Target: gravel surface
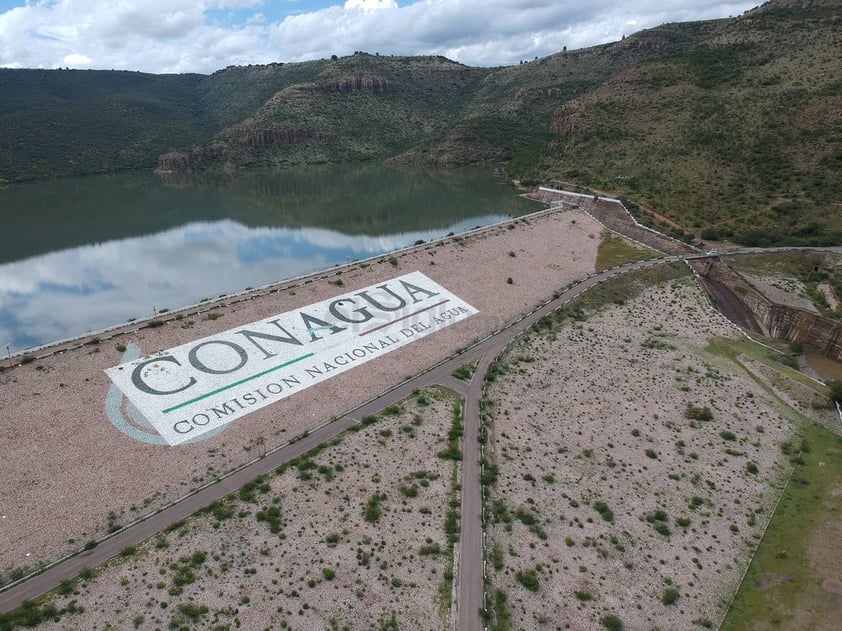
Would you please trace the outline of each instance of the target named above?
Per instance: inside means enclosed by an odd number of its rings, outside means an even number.
[[[445,513],[451,493],[458,500],[453,484],[454,462],[435,455],[445,448],[457,397],[448,391],[433,387],[425,390],[363,429],[347,433],[315,454],[215,505],[208,513],[191,518],[172,532],[161,534],[77,584],[73,593],[56,596],[53,602],[61,611],[74,601],[77,612],[65,615],[59,622],[42,624],[39,628],[87,631],[94,629],[232,628],[255,629],[379,629],[393,617],[401,629],[438,630],[449,628],[450,589],[441,589],[449,566],[448,545],[444,530]],[[379,514],[376,519],[365,508],[376,495]]]
[[[758,361],[738,356],[739,364],[705,350],[711,338],[736,338],[734,327],[709,307],[700,289],[687,278],[646,289],[639,297],[581,321],[569,320],[557,333],[528,334],[505,354],[506,369],[490,388],[492,423],[490,455],[499,465],[499,479],[491,495],[489,544],[499,560],[491,582],[505,593],[515,629],[602,629],[605,616],[616,615],[628,629],[689,629],[707,621],[717,627],[743,574],[790,467],[778,446],[796,430],[797,412],[827,423],[831,413],[810,407],[819,396]],[[690,418],[689,405],[710,409],[710,420]]]
[[[6,583],[13,572],[59,558],[115,527],[154,510],[256,456],[260,440],[267,450],[327,421],[444,358],[518,316],[563,287],[593,271],[602,226],[581,211],[569,210],[541,214],[397,254],[394,266],[387,255],[367,265],[355,264],[278,287],[249,299],[205,305],[207,312],[170,321],[158,328],[146,328],[0,372],[0,442],[3,446],[0,474],[0,570]],[[103,410],[110,383],[103,370],[122,362],[116,345],[133,343],[149,354],[380,282],[418,269],[478,309],[480,313],[422,340],[241,418],[216,436],[197,443],[173,447],[144,444],[126,436],[112,425]],[[219,315],[218,319],[207,319],[208,311]],[[342,279],[342,288],[330,283]]]

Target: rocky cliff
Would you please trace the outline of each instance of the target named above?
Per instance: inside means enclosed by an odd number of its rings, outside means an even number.
[[[168,174],[189,171],[200,167],[203,162],[210,158],[226,160],[230,157],[230,149],[226,144],[216,143],[212,145],[203,147],[194,147],[193,149],[184,151],[172,151],[159,156],[158,163],[155,171],[159,174]]]
[[[159,156],[156,173],[161,174],[184,172],[200,168],[203,164],[213,160],[229,165],[236,155],[235,146],[244,147],[255,149],[284,146],[301,143],[312,138],[323,136],[306,129],[284,129],[271,128],[243,130],[241,135],[228,134],[233,137],[227,141],[221,141],[205,147],[196,147],[187,151],[173,151]]]
[[[372,76],[367,76],[363,77],[348,77],[327,82],[303,84],[296,87],[300,91],[313,94],[322,93],[341,93],[364,92],[375,94],[385,93],[388,87],[388,82],[383,78]]]

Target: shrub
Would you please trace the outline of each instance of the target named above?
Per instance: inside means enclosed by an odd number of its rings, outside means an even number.
[[[649,448],[648,447],[645,451],[646,456],[650,458],[651,459],[657,459],[657,454],[653,449]]]
[[[758,466],[753,462],[748,462],[746,466],[746,471],[750,474],[757,474],[758,472]]]
[[[661,601],[664,605],[668,606],[672,605],[676,602],[679,597],[680,593],[675,587],[669,587],[664,590],[662,594]]]
[[[504,566],[504,553],[503,548],[499,544],[495,544],[489,552],[489,557],[495,570],[502,570]]]
[[[389,264],[390,264],[395,267],[399,266],[398,265],[398,260],[393,256],[388,259]]]
[[[492,486],[496,481],[499,474],[499,468],[497,464],[492,462],[484,461],[483,464],[483,468],[480,481],[483,486]]]
[[[456,378],[462,380],[469,380],[473,373],[472,365],[466,364],[452,371],[451,375]]]
[[[335,572],[332,568],[323,568],[322,572],[325,579],[329,581],[334,579],[336,573]]]
[[[726,430],[722,430],[719,434],[722,439],[728,441],[735,441],[736,437],[734,433],[730,431]]]
[[[530,569],[522,572],[519,570],[516,574],[516,580],[529,591],[536,592],[540,589],[540,582],[535,569]]]
[[[455,509],[449,509],[446,514],[444,528],[447,539],[450,544],[453,544],[458,539],[459,527],[458,523],[459,515]]]
[[[610,614],[601,618],[600,621],[603,627],[609,631],[622,631],[624,627],[622,621],[616,615]]]
[[[201,616],[208,613],[209,610],[207,606],[203,605],[200,606],[193,603],[178,604],[178,611],[187,618],[195,621]]]
[[[651,523],[654,522],[665,522],[669,519],[668,515],[664,510],[659,509],[655,511],[646,515],[646,520]]]
[[[420,556],[438,556],[441,552],[441,546],[437,543],[431,543],[420,546],[419,553]]]
[[[605,521],[609,522],[613,522],[613,512],[605,502],[600,500],[594,503],[593,507],[602,517]]]
[[[255,519],[260,522],[266,522],[272,534],[280,534],[282,530],[281,512],[279,506],[273,505],[258,511],[255,514]]]
[[[367,502],[364,508],[364,520],[372,524],[378,522],[381,516],[382,512],[380,505],[382,498],[382,496],[378,494],[374,494]]]
[[[701,407],[695,405],[693,402],[689,402],[685,410],[685,417],[692,420],[707,421],[712,420],[713,416],[711,409],[707,406]]]

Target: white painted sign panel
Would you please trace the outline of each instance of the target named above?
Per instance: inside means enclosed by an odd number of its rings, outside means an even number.
[[[170,445],[177,445],[225,425],[247,414],[413,342],[477,313],[476,309],[420,272],[414,272],[388,281],[188,343],[168,350],[121,364],[105,371],[114,383]]]

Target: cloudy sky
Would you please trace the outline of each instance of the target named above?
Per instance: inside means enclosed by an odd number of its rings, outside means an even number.
[[[563,46],[573,49],[620,39],[624,35],[662,23],[736,16],[760,1],[717,0],[517,0],[275,0],[0,0],[0,67],[127,69],[159,73],[190,72],[209,73],[229,65],[303,60],[350,54],[357,50],[401,55],[440,54],[469,65],[508,65],[558,52]]]

